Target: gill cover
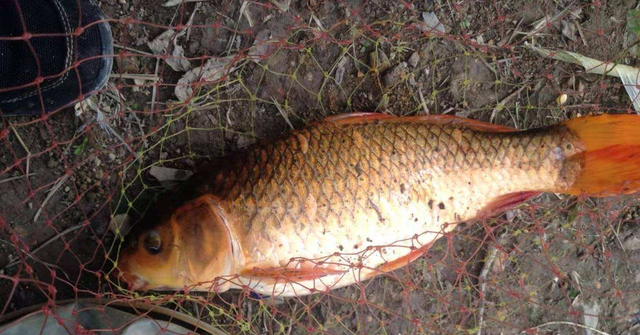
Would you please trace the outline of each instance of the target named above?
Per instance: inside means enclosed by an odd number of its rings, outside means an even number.
[[[214,289],[221,291],[228,289],[227,285],[215,284],[214,280],[218,277],[234,274],[234,251],[231,232],[215,200],[210,196],[202,196],[178,208],[163,222],[153,228],[141,231],[122,253],[119,266],[124,278],[133,289],[181,289],[186,286],[192,289]]]

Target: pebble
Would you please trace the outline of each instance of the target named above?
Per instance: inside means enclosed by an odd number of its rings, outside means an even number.
[[[63,189],[65,190],[63,191],[68,193],[70,191],[70,187],[68,186],[67,186]]]
[[[416,67],[420,59],[419,52],[416,51],[415,53],[414,51],[408,60],[408,62],[412,67]]]
[[[630,251],[640,250],[640,237],[635,235],[630,235],[624,240],[622,244],[625,249],[625,250]]]
[[[50,158],[47,163],[47,167],[51,169],[57,167],[58,165],[58,161],[56,159],[52,158]]]
[[[114,153],[110,153],[109,152],[108,157],[110,161],[114,161],[116,159],[116,155]]]
[[[384,83],[386,87],[389,87],[394,85],[399,82],[403,78],[406,73],[405,67],[406,68],[407,67],[407,63],[406,62],[402,62],[384,75]]]
[[[199,46],[200,48],[200,43],[196,40],[194,40],[190,42],[188,47],[190,52],[193,54],[197,53]]]
[[[417,84],[416,80],[415,79],[415,75],[412,73],[410,73],[408,78],[409,82],[410,85],[412,86],[416,86]]]
[[[256,141],[253,137],[245,135],[240,135],[237,141],[237,144],[238,148],[243,148],[252,144]]]

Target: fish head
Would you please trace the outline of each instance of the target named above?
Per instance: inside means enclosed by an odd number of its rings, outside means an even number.
[[[235,267],[233,246],[231,233],[219,208],[213,199],[203,196],[178,208],[160,220],[158,224],[150,224],[134,233],[128,238],[118,260],[118,271],[131,290],[155,290],[210,289],[219,292],[225,291],[231,284],[218,284],[224,282],[220,277],[232,275]]]

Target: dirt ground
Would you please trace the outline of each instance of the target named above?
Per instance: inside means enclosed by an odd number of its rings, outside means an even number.
[[[194,171],[206,163],[260,140],[266,140],[330,115],[358,111],[404,115],[449,114],[525,129],[553,124],[571,117],[593,113],[634,112],[631,101],[619,78],[587,73],[583,67],[543,57],[528,46],[575,52],[595,59],[639,66],[629,31],[628,16],[636,1],[447,1],[433,0],[414,2],[292,0],[286,9],[286,1],[190,1],[178,6],[162,6],[163,1],[103,0],[99,4],[111,22],[116,43],[114,72],[107,88],[78,110],[71,108],[55,113],[45,120],[38,117],[4,117],[2,128],[9,131],[0,148],[0,217],[7,222],[0,225],[0,315],[39,303],[81,297],[129,297],[103,277],[113,263],[106,256],[117,251],[119,239],[108,226],[114,215],[127,213],[134,223],[166,188],[151,172],[152,166]],[[469,222],[410,266],[361,284],[313,296],[274,301],[236,292],[174,299],[167,305],[195,315],[229,333],[430,334],[510,334],[635,334],[640,332],[640,212],[636,196],[584,200],[547,193],[509,213],[485,222]],[[208,57],[231,57],[233,68],[220,66],[222,79],[200,85],[186,104],[175,94],[186,71],[174,70],[166,58],[154,56],[148,44],[173,26],[192,27],[175,39],[191,69],[204,65]],[[442,35],[428,25],[433,16],[441,21]],[[176,50],[172,40],[166,53]],[[274,42],[261,44],[258,37]]]

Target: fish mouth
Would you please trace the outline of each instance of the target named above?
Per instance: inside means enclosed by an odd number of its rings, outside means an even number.
[[[122,271],[115,270],[116,277],[121,280],[126,284],[128,290],[133,291],[142,291],[146,290],[149,286],[148,282],[137,275]]]

